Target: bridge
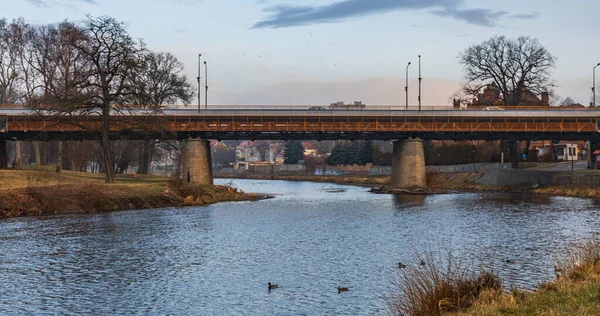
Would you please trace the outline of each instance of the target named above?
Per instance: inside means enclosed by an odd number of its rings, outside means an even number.
[[[456,109],[444,106],[425,106],[419,110],[413,107],[407,109],[402,106],[368,106],[363,109],[329,109],[308,106],[239,106],[221,105],[198,109],[194,107],[173,106],[156,115],[142,108],[126,114],[113,113],[110,122],[111,137],[117,139],[153,139],[164,138],[187,140],[186,151],[193,162],[189,169],[194,179],[206,178],[211,183],[209,139],[226,140],[242,139],[249,140],[267,139],[272,140],[302,139],[307,140],[397,140],[394,144],[392,182],[392,187],[425,186],[425,166],[422,140],[508,140],[516,150],[516,140],[583,140],[600,143],[599,122],[600,110],[593,108],[523,107],[505,107]],[[0,111],[0,156],[6,156],[6,140],[98,139],[102,124],[101,117],[93,115],[70,117],[32,115],[25,109],[13,106],[1,106]]]

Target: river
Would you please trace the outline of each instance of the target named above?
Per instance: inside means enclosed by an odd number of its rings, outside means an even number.
[[[376,195],[361,187],[304,182],[233,180],[233,185],[248,192],[271,193],[276,198],[255,202],[222,203],[210,206],[117,212],[108,214],[5,219],[0,222],[0,314],[131,314],[220,315],[368,315],[385,313],[384,297],[391,289],[391,280],[400,273],[398,262],[413,264],[414,253],[430,251],[446,253],[449,249],[462,261],[491,260],[505,284],[531,289],[540,282],[552,278],[556,257],[578,241],[600,231],[600,207],[591,200],[584,199],[497,193],[450,194],[423,196]],[[279,288],[268,292],[267,281],[278,284]],[[338,295],[337,286],[348,287],[349,291]],[[505,259],[515,259],[515,264],[506,263]],[[216,180],[223,184],[231,180]]]

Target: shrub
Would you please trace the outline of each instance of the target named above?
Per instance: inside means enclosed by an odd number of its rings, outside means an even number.
[[[446,268],[439,268],[432,254],[428,253],[424,256],[414,256],[419,264],[402,269],[401,275],[394,282],[396,291],[386,298],[388,309],[391,315],[410,315],[419,316],[440,315],[444,312],[451,312],[463,310],[469,307],[483,291],[501,291],[501,284],[497,275],[491,268],[487,270],[481,269],[477,272],[462,265],[449,253],[445,260]]]

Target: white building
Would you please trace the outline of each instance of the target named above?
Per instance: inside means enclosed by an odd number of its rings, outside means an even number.
[[[567,144],[554,144],[555,152],[555,157],[557,161],[566,161],[579,160],[578,145],[569,143]],[[551,152],[551,145],[547,144],[539,148],[539,158]]]

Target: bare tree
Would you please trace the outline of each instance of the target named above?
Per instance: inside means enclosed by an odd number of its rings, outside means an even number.
[[[523,36],[516,39],[510,39],[504,36],[496,36],[480,44],[471,46],[459,55],[459,59],[464,68],[466,81],[463,87],[463,91],[470,95],[476,96],[480,89],[487,84],[493,83],[499,89],[504,105],[521,105],[525,102],[523,93],[525,89],[534,92],[539,93],[552,90],[553,85],[550,76],[550,71],[555,65],[555,57],[535,39]]]
[[[19,67],[19,53],[21,50],[16,39],[11,26],[5,19],[0,19],[0,104],[12,104],[18,102],[21,92],[19,88],[19,80],[22,78]]]
[[[63,123],[77,124],[79,120],[73,115],[88,98],[86,91],[83,87],[88,81],[91,70],[91,63],[72,44],[85,39],[83,30],[72,23],[66,21],[56,25],[41,26],[34,28],[29,28],[27,35],[23,63],[24,73],[31,73],[25,77],[35,84],[26,84],[28,93],[25,97],[26,103],[31,110],[39,115],[47,115],[52,112],[56,119]],[[62,152],[57,157],[57,173],[62,170],[62,161],[63,157]],[[62,149],[62,143],[57,148]]]
[[[165,106],[179,102],[185,104],[189,104],[193,98],[194,90],[187,78],[183,73],[184,67],[182,63],[173,55],[169,53],[158,53],[150,52],[144,55],[143,64],[133,75],[131,79],[132,85],[134,92],[131,96],[132,103],[141,106],[150,111],[153,115],[160,114]],[[149,174],[150,167],[156,146],[156,140],[152,139],[147,139],[144,143],[140,152],[139,166],[138,173]],[[151,130],[147,132],[163,132]]]

